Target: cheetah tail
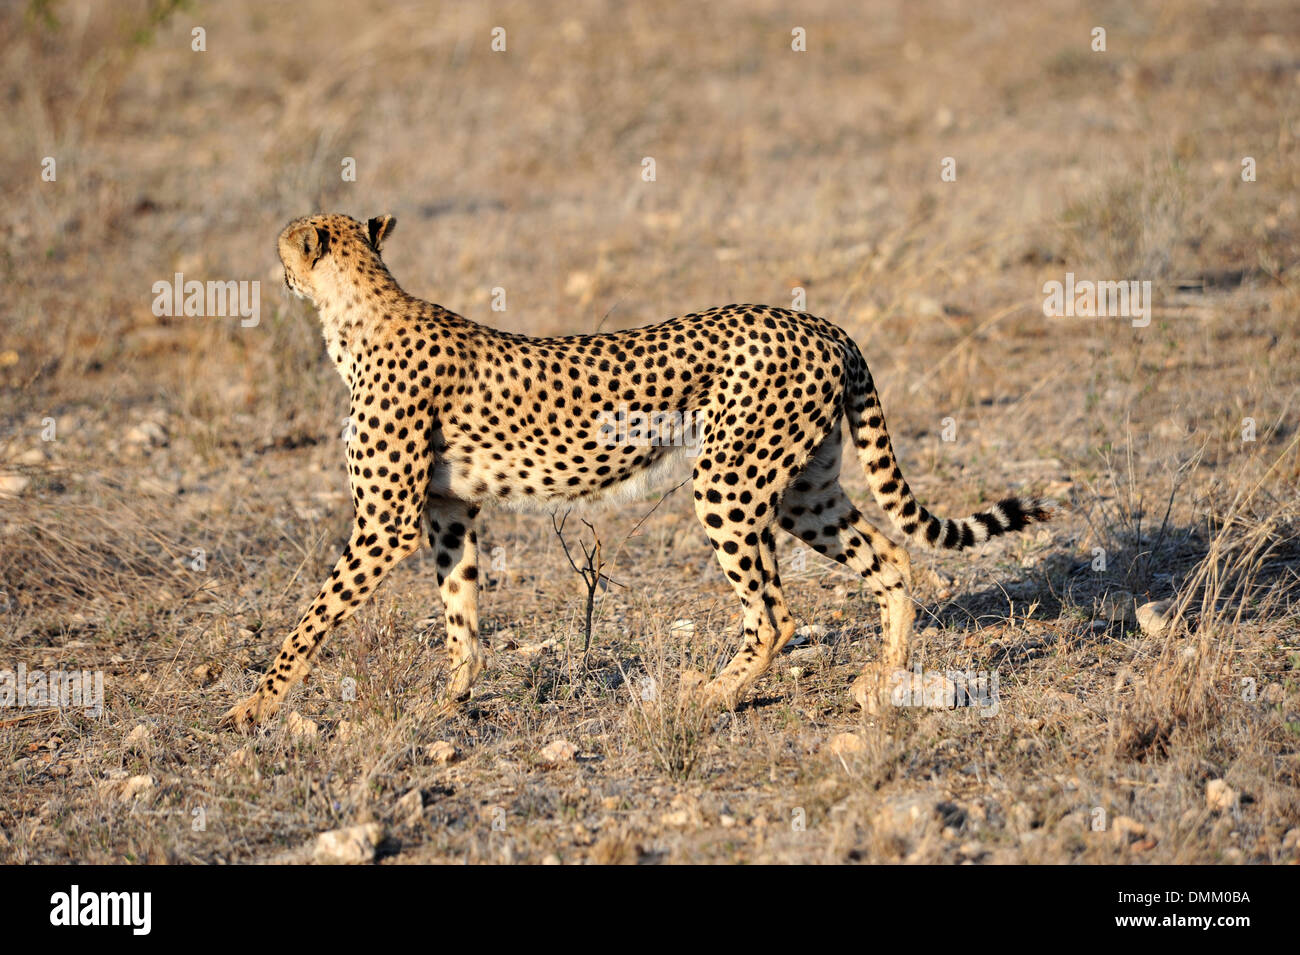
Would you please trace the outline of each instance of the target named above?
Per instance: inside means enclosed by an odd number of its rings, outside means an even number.
[[[875,387],[864,362],[859,355],[856,363],[850,358],[845,410],[852,436],[874,497],[898,529],[914,541],[936,548],[959,550],[971,547],[992,537],[1020,530],[1030,524],[1050,520],[1053,501],[1007,497],[988,509],[965,518],[947,519],[934,516],[918,503],[898,466]]]

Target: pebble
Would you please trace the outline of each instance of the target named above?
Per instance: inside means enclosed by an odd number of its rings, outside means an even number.
[[[383,837],[383,827],[378,823],[370,823],[319,833],[313,851],[313,860],[318,864],[361,864],[373,862],[376,855],[376,850]]]
[[[0,498],[11,497],[18,497],[31,483],[30,478],[19,474],[4,473],[0,475]]]
[[[1170,622],[1171,611],[1174,604],[1174,600],[1163,600],[1145,603],[1136,609],[1136,620],[1143,633],[1149,636],[1158,636],[1166,630]]]
[[[670,635],[681,638],[694,636],[695,631],[695,626],[693,620],[687,619],[679,619],[672,622],[669,628]]]
[[[457,760],[460,755],[459,750],[449,742],[440,740],[425,746],[425,756],[432,762],[441,765],[447,765]]]
[[[539,756],[543,763],[554,766],[572,762],[577,755],[578,747],[574,744],[566,740],[554,740],[541,749]]]
[[[151,775],[136,775],[125,780],[121,785],[119,797],[122,802],[130,802],[139,797],[148,794],[156,785],[156,780]]]
[[[142,447],[161,447],[166,445],[169,439],[165,427],[153,421],[144,421],[135,425],[126,432],[123,439],[127,444]]]
[[[398,800],[396,807],[396,816],[407,824],[414,825],[422,821],[424,804],[422,792],[418,788],[411,790]]]
[[[124,741],[124,745],[129,751],[138,752],[143,750],[152,737],[151,728],[146,724],[142,723],[135,726],[127,735]]]
[[[1222,813],[1229,811],[1238,803],[1239,794],[1222,779],[1212,779],[1207,782],[1206,789],[1206,805],[1209,810]]]
[[[319,733],[319,725],[311,720],[302,716],[296,711],[292,711],[287,718],[287,730],[292,737],[303,739],[315,739]]]

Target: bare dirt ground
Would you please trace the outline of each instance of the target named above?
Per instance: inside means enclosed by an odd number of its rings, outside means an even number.
[[[376,822],[381,862],[660,862],[1295,863],[1300,856],[1299,450],[1300,9],[1293,2],[1132,4],[827,2],[799,15],[768,2],[635,11],[613,3],[113,3],[36,0],[0,14],[5,131],[0,140],[0,670],[102,672],[104,712],[34,705],[0,708],[0,862],[258,862],[309,859],[318,832]],[[997,678],[997,698],[980,707],[904,706],[867,718],[849,700],[848,684],[879,652],[879,616],[860,581],[786,539],[781,574],[807,639],[782,658],[739,710],[708,719],[675,704],[682,671],[715,665],[735,644],[736,605],[682,491],[593,517],[611,583],[595,603],[593,644],[582,656],[586,594],[546,516],[488,513],[481,536],[488,577],[481,610],[491,667],[471,707],[447,719],[434,706],[447,675],[436,586],[426,551],[399,567],[375,600],[335,636],[283,719],[252,740],[215,730],[220,714],[247,691],[332,565],[351,521],[340,431],[348,403],[308,307],[284,293],[273,240],[288,219],[318,210],[398,217],[384,256],[406,289],[491,326],[548,334],[628,327],[735,300],[806,306],[852,331],[873,367],[905,473],[925,505],[954,517],[1011,492],[1054,495],[1065,506],[1052,525],[960,555],[915,554],[918,665]],[[1152,320],[1044,316],[1043,285],[1066,276],[1152,282]],[[154,282],[261,281],[260,318],[155,316]],[[1173,600],[1164,630],[1137,625],[1135,605]],[[843,483],[871,514],[866,481],[852,462]],[[571,549],[592,535],[574,516],[565,528]]]

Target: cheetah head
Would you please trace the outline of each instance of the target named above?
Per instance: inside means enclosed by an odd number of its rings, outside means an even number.
[[[343,214],[320,214],[293,220],[281,233],[278,240],[278,253],[284,268],[286,286],[297,295],[320,307],[349,285],[355,284],[357,273],[377,268],[386,273],[380,254],[383,242],[395,227],[395,218],[389,215],[375,217],[364,223]]]

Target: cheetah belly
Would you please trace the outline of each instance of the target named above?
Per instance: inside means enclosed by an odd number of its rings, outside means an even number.
[[[445,496],[517,510],[547,512],[570,506],[579,509],[617,506],[640,498],[655,491],[670,488],[689,479],[695,458],[688,446],[640,447],[630,459],[605,476],[580,475],[578,484],[568,484],[569,477],[548,486],[534,479],[510,478],[510,469],[499,462],[464,461],[451,449],[435,466],[431,476],[430,493],[435,496]]]
[[[583,506],[608,507],[632,502],[656,491],[668,490],[688,480],[691,476],[694,457],[686,447],[667,447],[658,449],[658,453],[646,464],[619,481],[586,494],[575,503]]]

